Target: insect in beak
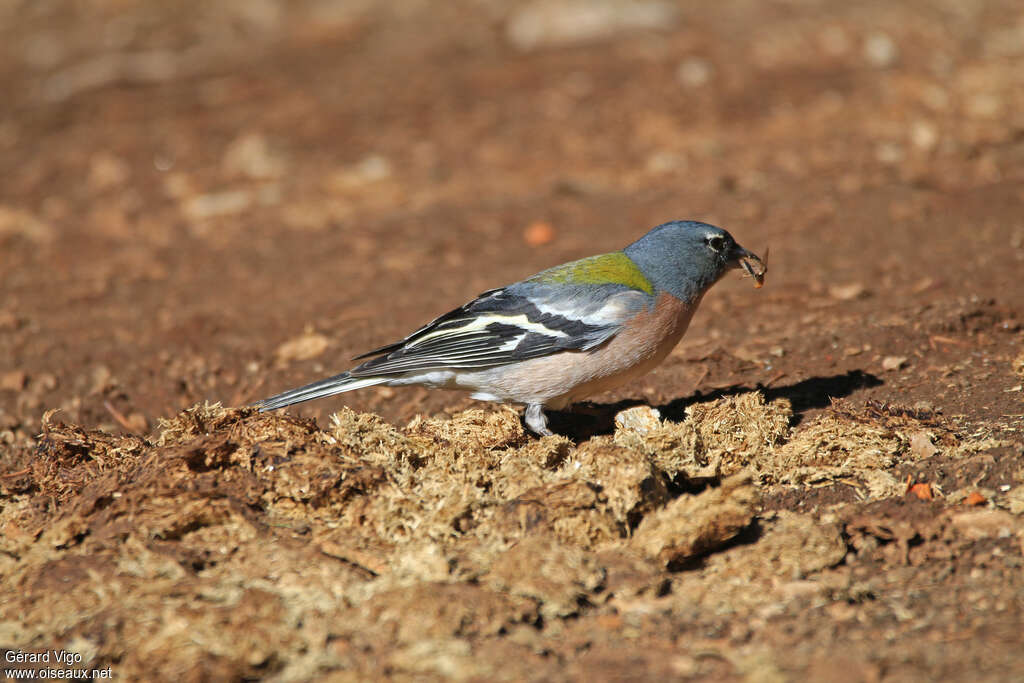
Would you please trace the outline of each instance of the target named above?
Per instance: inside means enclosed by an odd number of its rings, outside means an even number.
[[[769,253],[769,249],[766,247],[764,260],[751,252],[745,250],[739,261],[740,266],[748,275],[754,279],[755,284],[755,288],[761,288],[764,283],[764,279],[768,269],[767,265]]]

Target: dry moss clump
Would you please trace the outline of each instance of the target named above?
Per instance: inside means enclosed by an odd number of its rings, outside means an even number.
[[[706,449],[707,459],[720,462],[720,475],[728,476],[748,467],[759,468],[759,459],[789,438],[792,408],[788,399],[779,399],[767,404],[762,392],[750,392],[705,403],[699,403],[689,406],[686,411],[687,421],[692,423]]]
[[[933,456],[944,449],[950,453],[959,442],[951,429],[932,414],[896,405],[870,402],[858,409],[843,401],[835,401],[825,412],[792,430],[792,410],[789,401],[781,398],[767,403],[760,392],[751,392],[688,406],[683,422],[663,421],[656,410],[646,407],[631,408],[618,415],[614,443],[621,447],[648,454],[652,465],[670,477],[693,481],[714,480],[743,471],[750,472],[761,485],[803,486],[842,481],[856,484],[866,497],[877,498],[901,494],[904,487],[892,473],[900,464]]]
[[[725,479],[720,486],[695,495],[681,496],[643,519],[631,541],[631,546],[668,567],[705,554],[735,538],[753,519],[757,495],[748,475],[742,474]]]
[[[870,402],[863,407],[855,408],[845,401],[835,401],[829,410],[795,432],[791,440],[775,450],[763,472],[767,481],[788,484],[812,484],[843,479],[858,480],[864,483],[870,497],[884,497],[901,493],[901,485],[890,473],[898,464],[930,457],[944,448],[950,449],[958,442],[952,431],[933,415],[895,405]]]
[[[761,516],[758,527],[759,536],[756,542],[736,545],[725,552],[711,554],[697,571],[679,574],[673,577],[673,610],[683,616],[705,613],[755,613],[765,616],[782,611],[787,604],[804,603],[845,587],[848,579],[821,573],[842,562],[848,550],[842,535],[842,528],[837,519],[781,511]],[[819,577],[814,581],[806,581],[809,576]]]
[[[476,409],[466,410],[448,419],[428,419],[418,416],[407,425],[404,432],[409,435],[427,438],[436,443],[448,443],[471,448],[513,448],[522,446],[529,440],[518,413],[510,407],[506,406],[494,411]]]
[[[747,468],[757,471],[770,452],[789,437],[792,409],[789,400],[779,399],[767,404],[761,392],[750,392],[708,402],[691,405],[686,410],[686,419],[679,423],[660,421],[655,415],[641,419],[637,416],[620,421],[615,440],[619,445],[648,452],[661,469],[673,476],[682,475],[691,479],[728,476]],[[651,413],[649,407],[630,410]]]
[[[469,410],[449,420],[415,419],[402,431],[381,422],[379,418],[342,411],[332,421],[330,440],[364,462],[387,469],[389,483],[356,505],[340,511],[339,522],[354,527],[372,527],[375,534],[392,542],[429,538],[437,542],[467,536],[502,546],[544,528],[563,541],[590,548],[624,538],[640,516],[667,501],[666,477],[647,454],[618,447],[609,438],[597,438],[574,450],[565,437],[527,438],[516,413],[506,409],[493,412]]]
[[[47,421],[32,455],[21,453],[0,513],[3,584],[0,637],[15,647],[77,647],[98,665],[116,662],[122,676],[142,678],[159,666],[175,679],[267,677],[298,681],[341,670],[355,678],[427,674],[460,677],[512,675],[479,659],[477,652],[500,653],[521,677],[555,667],[541,656],[549,629],[570,617],[612,615],[649,600],[674,613],[784,602],[788,590],[828,594],[825,584],[803,585],[841,559],[846,547],[835,525],[807,515],[758,515],[759,498],[765,486],[797,486],[838,477],[858,477],[879,495],[893,493],[891,468],[907,458],[928,456],[911,444],[921,432],[942,449],[956,442],[938,421],[891,406],[837,404],[793,431],[790,403],[754,392],[691,405],[682,423],[665,422],[652,408],[635,407],[617,417],[615,433],[575,443],[564,437],[530,438],[513,410],[468,410],[447,420],[417,418],[402,428],[374,416],[342,409],[325,429],[311,421],[205,404],[161,422],[153,437],[117,436]]]

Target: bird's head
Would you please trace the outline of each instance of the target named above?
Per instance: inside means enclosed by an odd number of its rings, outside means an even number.
[[[759,283],[763,280],[765,265],[758,256],[739,245],[727,231],[712,225],[695,221],[672,221],[655,227],[638,240],[624,249],[625,253],[654,285],[685,301],[690,301],[700,296],[727,272],[741,267]]]

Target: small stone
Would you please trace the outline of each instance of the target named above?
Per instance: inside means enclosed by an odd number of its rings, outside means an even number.
[[[282,159],[272,151],[265,137],[255,133],[245,133],[235,140],[227,147],[223,160],[224,168],[229,172],[255,179],[268,178],[274,178],[282,175],[285,169]]]
[[[616,413],[615,420],[616,428],[641,434],[648,434],[661,426],[661,415],[657,409],[647,406],[635,406]]]
[[[698,677],[701,671],[701,664],[696,658],[686,655],[681,654],[670,657],[667,662],[668,666],[674,674],[682,678],[689,678]]]
[[[652,153],[648,158],[645,165],[646,170],[651,173],[656,174],[669,173],[685,169],[688,164],[686,157],[682,155],[663,150],[659,150]]]
[[[9,235],[19,236],[35,243],[44,243],[54,241],[56,234],[54,227],[27,211],[8,207],[0,206],[0,240]]]
[[[679,13],[673,3],[656,0],[634,0],[628,3],[621,0],[538,0],[526,4],[513,13],[505,27],[506,39],[517,49],[528,51],[543,47],[551,47],[577,44],[607,38],[628,30],[647,29],[669,29],[676,23]]]
[[[928,458],[939,452],[933,443],[929,435],[926,432],[920,431],[912,435],[910,441],[910,449],[912,454],[920,459]]]
[[[906,365],[907,357],[901,356],[888,356],[883,359],[882,364],[882,368],[886,371],[893,371],[901,369]]]
[[[911,292],[915,294],[919,294],[932,288],[936,283],[936,279],[929,276],[925,276],[916,282],[911,288]]]
[[[682,85],[689,87],[699,87],[705,85],[709,81],[713,71],[711,64],[707,61],[701,58],[695,57],[688,57],[682,61],[677,69],[676,74],[677,78]]]
[[[877,68],[886,68],[891,66],[895,63],[899,56],[898,49],[894,41],[887,34],[880,32],[874,32],[869,35],[865,41],[863,51],[865,57],[869,64]]]
[[[924,151],[930,151],[934,149],[938,141],[938,131],[935,125],[927,121],[916,121],[911,125],[910,132],[910,138],[913,145],[918,149]]]
[[[281,344],[274,353],[279,364],[286,364],[293,361],[300,361],[312,359],[320,355],[326,350],[330,343],[327,337],[319,333],[308,332]]]
[[[253,194],[247,189],[238,189],[200,195],[188,200],[183,206],[183,211],[187,217],[193,220],[201,220],[214,217],[241,213],[250,207],[253,202]]]
[[[18,370],[14,370],[0,375],[0,390],[13,391],[21,391],[26,385],[28,377],[24,371]]]
[[[328,189],[342,192],[359,188],[389,179],[392,174],[392,165],[386,157],[374,154],[369,156],[354,164],[330,174],[326,181]]]
[[[828,288],[830,296],[838,300],[847,301],[859,298],[866,294],[866,287],[861,283],[856,282],[843,285],[833,285]]]

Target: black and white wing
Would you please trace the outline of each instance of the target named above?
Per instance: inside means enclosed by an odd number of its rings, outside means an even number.
[[[470,370],[497,366],[568,350],[585,351],[599,346],[617,334],[631,318],[654,303],[653,294],[617,284],[556,285],[527,280],[507,287],[488,291],[465,305],[437,318],[400,341],[374,350],[356,359],[374,357],[349,371],[270,397],[254,404],[263,412],[310,400],[387,382],[400,376],[442,370]]]
[[[554,286],[527,281],[486,292],[465,305],[437,318],[400,341],[364,354],[356,359],[376,356],[348,372],[352,378],[368,377],[444,369],[469,369],[489,367],[538,357],[566,350],[588,350],[598,346],[614,336],[632,316],[654,302],[649,294],[620,285]]]

